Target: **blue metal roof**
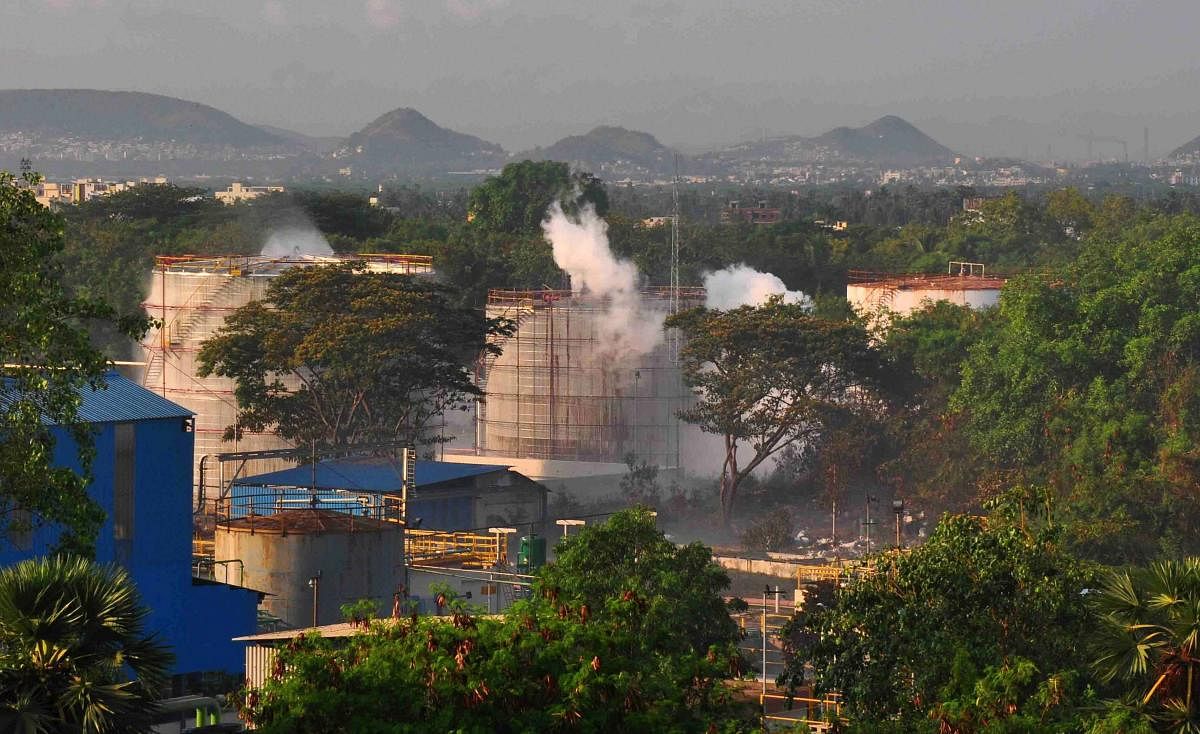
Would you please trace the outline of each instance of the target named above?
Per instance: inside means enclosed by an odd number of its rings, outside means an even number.
[[[106,377],[106,388],[98,390],[85,388],[82,393],[82,401],[78,413],[80,420],[91,423],[120,422],[191,417],[193,412],[112,371]]]
[[[189,417],[194,415],[191,411],[160,396],[115,372],[110,372],[105,377],[106,387],[97,390],[86,385],[81,391],[81,401],[78,411],[78,418],[85,423],[106,423]],[[19,397],[10,389],[6,390],[0,384],[0,409]],[[11,387],[13,381],[9,380],[7,386]],[[47,423],[54,423],[44,418]]]
[[[398,494],[402,489],[400,464],[378,459],[320,460],[316,466],[314,483],[314,469],[311,464],[237,479],[232,485],[247,486],[300,487],[309,489],[348,490]],[[507,465],[468,464],[433,461],[416,461],[415,487],[419,488],[509,470]]]

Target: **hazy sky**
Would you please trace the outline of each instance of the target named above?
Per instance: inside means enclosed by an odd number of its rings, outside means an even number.
[[[1196,0],[666,0],[97,0],[0,0],[0,88],[67,87],[152,91],[211,104],[244,119],[321,135],[346,135],[391,108],[411,105],[441,124],[520,150],[605,123],[644,129],[670,144],[701,146],[778,133],[816,134],[838,124],[862,124],[884,113],[899,113],[954,149],[975,153],[1043,156],[1048,144],[1056,155],[1081,154],[1080,133],[1126,137],[1133,157],[1141,157],[1143,125],[1150,128],[1152,154],[1160,155],[1200,133],[1200,3]]]

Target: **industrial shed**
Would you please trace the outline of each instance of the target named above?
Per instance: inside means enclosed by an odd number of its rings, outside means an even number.
[[[192,457],[195,433],[192,412],[114,373],[108,374],[105,389],[82,389],[78,417],[92,428],[95,453],[87,494],[103,509],[106,518],[97,538],[94,558],[101,563],[117,563],[129,572],[145,604],[151,609],[148,626],[172,647],[175,656],[174,673],[237,672],[243,667],[242,650],[229,639],[256,631],[259,593],[241,587],[192,577]],[[50,553],[63,529],[47,523],[28,532],[0,535],[0,567]],[[65,427],[49,424],[55,465],[81,473],[76,445]],[[10,396],[0,391],[0,402]]]
[[[545,520],[547,491],[545,487],[504,465],[417,461],[415,475],[415,487],[408,497],[408,520],[415,527],[419,518],[421,528],[452,531],[485,530],[490,526],[540,524]],[[232,513],[237,514],[239,505],[260,507],[267,504],[257,499],[269,495],[282,502],[345,505],[347,495],[361,496],[362,507],[374,507],[402,496],[403,490],[400,463],[378,458],[328,460],[234,480],[229,491]]]

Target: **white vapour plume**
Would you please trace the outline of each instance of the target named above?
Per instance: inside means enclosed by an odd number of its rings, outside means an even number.
[[[661,340],[665,313],[645,307],[637,286],[638,274],[636,267],[632,262],[618,259],[612,254],[606,232],[608,226],[591,205],[584,206],[577,221],[565,215],[560,202],[554,201],[541,227],[552,246],[554,258],[559,267],[570,274],[573,291],[605,299],[605,316],[599,324],[600,337],[608,347],[605,351],[613,355],[633,356],[649,353]]]
[[[812,299],[802,292],[788,290],[782,280],[773,274],[760,272],[742,264],[737,264],[718,271],[706,273],[704,277],[704,286],[706,290],[706,308],[726,310],[746,305],[756,306],[763,303],[771,296],[782,295],[785,302],[801,304],[807,308],[812,308]]]
[[[291,226],[278,229],[271,232],[262,248],[261,255],[265,257],[280,258],[285,258],[309,256],[333,256],[334,252],[323,235],[318,230],[311,226]]]

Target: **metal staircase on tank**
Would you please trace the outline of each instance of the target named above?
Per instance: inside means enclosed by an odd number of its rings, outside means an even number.
[[[523,322],[536,312],[533,299],[521,299],[521,301],[508,307],[499,316],[513,321],[515,331],[519,329]],[[477,370],[476,385],[482,391],[486,393],[486,385],[491,369],[500,356],[494,353],[484,352],[477,362]],[[500,336],[491,338],[490,344],[503,347],[505,343],[514,337],[508,337]]]
[[[238,283],[236,278],[231,276],[220,279],[216,286],[212,287],[212,279],[205,279],[204,283],[188,299],[189,304],[200,290],[204,290],[205,294],[199,305],[191,308],[186,318],[173,329],[167,331],[170,347],[182,346],[200,324],[204,322],[203,312],[207,310],[231,309],[233,300],[231,292]],[[184,305],[181,310],[188,307]]]
[[[172,308],[177,312],[174,319],[161,325],[155,337],[159,344],[152,349],[143,376],[142,385],[150,389],[162,386],[163,374],[166,368],[166,355],[169,350],[181,347],[196,328],[204,321],[203,311],[231,307],[233,300],[231,292],[236,284],[235,278],[227,277],[216,281],[212,278],[204,278],[182,304]],[[159,296],[165,300],[165,292]]]

